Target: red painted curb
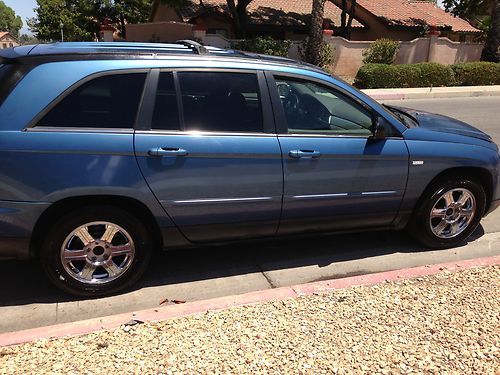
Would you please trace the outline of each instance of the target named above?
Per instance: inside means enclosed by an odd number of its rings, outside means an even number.
[[[24,343],[40,339],[58,338],[85,334],[105,329],[112,329],[116,328],[132,319],[143,321],[159,321],[211,311],[221,310],[237,306],[254,304],[274,300],[282,300],[303,295],[307,295],[356,286],[366,286],[378,284],[387,281],[394,281],[432,275],[444,270],[454,271],[500,264],[500,255],[497,256],[437,264],[365,275],[336,279],[280,288],[263,290],[239,295],[223,297],[175,305],[166,306],[144,310],[133,313],[126,313],[81,321],[0,334],[0,347]]]

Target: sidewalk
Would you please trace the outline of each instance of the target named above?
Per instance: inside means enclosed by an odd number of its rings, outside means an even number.
[[[500,368],[498,323],[500,307],[500,256],[463,262],[459,265],[439,265],[331,281],[326,281],[289,288],[273,289],[274,297],[256,298],[253,304],[236,306],[225,299],[229,309],[210,311],[217,306],[224,308],[220,301],[196,314],[155,323],[123,325],[119,328],[75,337],[40,341],[0,349],[0,372],[5,374],[38,372],[67,373],[304,373],[377,373],[441,372],[494,374]],[[181,311],[184,305],[170,306]],[[383,282],[384,278],[395,281]],[[397,279],[419,276],[412,279]]]
[[[401,88],[389,89],[375,89],[361,90],[376,100],[393,100],[443,98],[473,97],[484,96],[500,96],[500,85],[494,86],[473,86],[451,87],[418,88],[409,88],[405,89]]]

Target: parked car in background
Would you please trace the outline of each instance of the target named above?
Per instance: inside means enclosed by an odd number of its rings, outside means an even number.
[[[466,240],[475,229],[483,216],[500,205],[500,150],[486,134],[462,122],[442,116],[400,108],[383,106],[349,85],[315,67],[291,60],[200,46],[194,42],[186,41],[176,44],[92,43],[65,43],[18,47],[0,51],[0,256],[23,258],[38,257],[51,282],[66,292],[82,296],[107,295],[131,286],[144,272],[152,251],[218,242],[322,232],[406,228],[420,242],[431,248],[452,247]]]

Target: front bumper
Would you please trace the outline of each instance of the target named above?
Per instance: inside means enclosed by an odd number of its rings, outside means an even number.
[[[0,201],[0,258],[13,257],[23,259],[30,257],[30,240],[34,227],[41,215],[51,203],[4,201]]]

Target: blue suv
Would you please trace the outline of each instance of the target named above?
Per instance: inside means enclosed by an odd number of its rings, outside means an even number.
[[[68,43],[17,47],[0,51],[0,256],[23,258],[38,257],[50,280],[64,291],[81,296],[108,295],[133,284],[145,270],[153,249],[186,247],[190,245],[318,232],[406,228],[424,245],[433,248],[451,247],[467,239],[484,215],[500,205],[500,151],[488,135],[462,122],[438,115],[382,105],[342,81],[317,68],[293,60],[201,46],[193,41],[182,41],[176,44]]]

